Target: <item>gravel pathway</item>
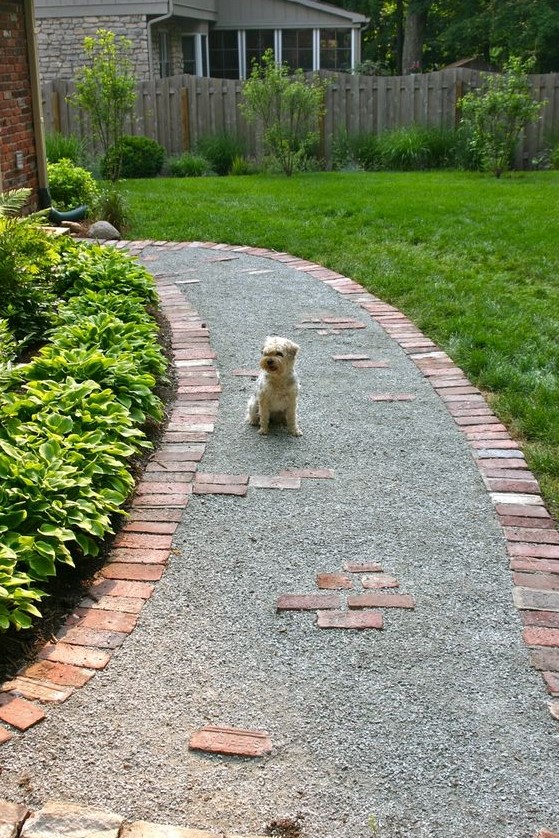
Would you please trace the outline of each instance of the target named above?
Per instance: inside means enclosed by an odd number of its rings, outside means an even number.
[[[304,838],[532,838],[540,828],[559,825],[558,727],[546,710],[546,694],[539,674],[531,669],[512,597],[505,543],[471,452],[439,397],[401,349],[354,304],[320,282],[279,263],[240,253],[220,262],[219,252],[196,248],[174,251],[146,250],[148,269],[200,281],[179,286],[208,324],[223,387],[217,423],[200,470],[225,474],[276,475],[284,469],[327,468],[336,472],[334,480],[304,480],[298,490],[249,489],[247,497],[193,495],[175,538],[176,552],[135,630],[101,673],[38,726],[3,747],[0,796],[35,806],[52,797],[113,809],[133,818],[208,829],[259,833],[277,817],[301,818]],[[416,602],[415,609],[385,609],[385,631],[318,630],[314,612],[276,613],[276,600],[284,593],[316,593],[316,573],[340,571],[346,562],[378,562]],[[232,371],[257,365],[261,343],[266,334],[280,334],[299,342],[301,439],[276,431],[264,439],[243,422],[245,403],[254,383]],[[188,737],[205,723],[264,729],[272,736],[273,754],[257,761],[189,753]],[[296,327],[303,318],[357,318],[365,327],[326,334]],[[389,363],[387,368],[361,369],[331,358],[335,354],[363,354]],[[414,394],[414,401],[372,402],[370,393]]]

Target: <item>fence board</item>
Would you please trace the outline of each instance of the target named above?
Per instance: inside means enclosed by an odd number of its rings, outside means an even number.
[[[332,143],[343,128],[350,134],[366,132],[377,133],[412,124],[452,128],[457,125],[460,117],[458,104],[461,97],[482,83],[483,75],[479,71],[458,68],[401,77],[385,76],[377,77],[348,75],[321,71],[320,76],[331,82],[325,98],[326,112],[321,126],[322,144],[327,165],[331,162]],[[225,131],[244,139],[250,154],[260,150],[261,140],[257,129],[247,123],[239,109],[243,82],[226,79],[213,79],[182,75],[171,78],[139,82],[135,111],[127,127],[128,132],[157,139],[171,155],[196,146],[197,139],[208,134]],[[535,100],[547,101],[538,124],[527,128],[519,149],[516,163],[527,168],[550,140],[559,138],[559,73],[530,77]],[[58,130],[65,134],[73,133],[90,143],[91,135],[87,121],[67,100],[75,88],[71,82],[59,80],[43,84],[43,114],[47,134]]]

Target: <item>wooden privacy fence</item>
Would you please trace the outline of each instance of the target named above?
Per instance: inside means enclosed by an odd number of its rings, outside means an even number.
[[[353,135],[361,132],[376,133],[414,124],[432,127],[454,128],[459,120],[459,100],[468,91],[479,86],[484,75],[478,71],[462,68],[451,68],[431,73],[377,77],[320,72],[331,83],[326,95],[326,113],[322,123],[322,148],[327,164],[331,162],[333,141],[342,129]],[[242,96],[242,81],[181,75],[138,83],[135,114],[128,127],[129,133],[151,137],[163,145],[170,155],[194,149],[199,137],[226,131],[243,139],[251,156],[257,153],[259,144],[255,128],[247,123],[238,107]],[[559,74],[530,75],[534,98],[539,101],[547,101],[540,120],[526,129],[519,151],[518,164],[529,167],[533,158],[544,149],[549,139],[559,137]],[[43,84],[43,109],[47,133],[58,131],[88,139],[90,133],[86,121],[66,99],[75,90],[72,82],[60,80]]]

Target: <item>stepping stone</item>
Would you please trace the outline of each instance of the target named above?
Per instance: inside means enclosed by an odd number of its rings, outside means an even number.
[[[21,826],[28,814],[28,809],[22,805],[17,804],[4,800],[0,800],[0,838],[14,838],[19,834],[19,830]]]
[[[25,823],[20,838],[54,838],[54,836],[64,836],[64,838],[117,838],[124,819],[114,813],[98,809],[53,801],[46,804],[41,810],[30,817]]]
[[[284,594],[278,598],[276,606],[277,611],[292,610],[307,610],[330,609],[335,609],[340,607],[340,596],[336,594]]]
[[[318,617],[317,624],[319,628],[330,629],[350,629],[359,630],[374,629],[379,630],[383,628],[383,617],[381,613],[377,611],[372,610],[368,611],[353,612],[343,611],[318,611]]]
[[[263,756],[272,751],[272,743],[266,731],[237,729],[223,726],[205,726],[191,736],[189,743],[189,749],[234,756],[257,757]]]
[[[336,590],[351,589],[353,586],[352,580],[346,575],[339,573],[325,573],[327,572],[317,574],[316,579],[317,587],[320,589]]]

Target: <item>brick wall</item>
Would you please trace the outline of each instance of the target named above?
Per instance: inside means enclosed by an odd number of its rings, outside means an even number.
[[[38,187],[29,64],[28,59],[23,0],[12,0],[8,2],[0,1],[0,162],[3,191],[21,187],[30,187],[35,195]]]
[[[77,69],[84,64],[83,41],[86,36],[94,36],[98,29],[105,29],[113,32],[118,36],[125,36],[131,40],[134,46],[132,56],[133,70],[138,80],[149,78],[149,69],[147,35],[147,20],[145,15],[115,16],[95,16],[76,18],[42,18],[36,20],[37,40],[41,78],[42,82],[60,79],[73,80]]]

